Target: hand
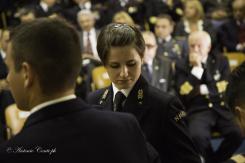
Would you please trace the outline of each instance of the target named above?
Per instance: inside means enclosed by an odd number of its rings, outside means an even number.
[[[202,67],[201,62],[201,54],[194,52],[193,52],[189,54],[189,61],[192,66]]]

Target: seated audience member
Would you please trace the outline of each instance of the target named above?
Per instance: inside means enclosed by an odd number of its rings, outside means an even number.
[[[27,119],[22,130],[14,137],[8,141],[0,145],[0,162],[6,162],[10,163],[18,161],[23,162],[31,162],[40,161],[50,163],[68,162],[72,160],[79,162],[93,163],[97,162],[134,163],[148,163],[148,154],[144,138],[136,120],[131,115],[100,111],[85,103],[74,95],[74,89],[77,76],[80,70],[81,58],[79,40],[75,30],[68,24],[62,20],[43,18],[18,26],[12,33],[7,55],[6,60],[9,71],[7,79],[9,84],[10,89],[16,101],[17,107],[22,110],[31,111],[30,115]]]
[[[0,128],[2,127],[1,131],[0,132],[0,137],[2,137],[2,139],[6,139],[6,125],[5,114],[4,114],[7,107],[13,103],[14,103],[14,101],[8,89],[8,85],[6,79],[8,71],[5,62],[6,55],[8,42],[9,41],[10,33],[8,29],[6,29],[2,31],[0,35]]]
[[[174,36],[183,39],[183,38],[187,38],[189,34],[195,31],[205,31],[209,33],[212,39],[212,44],[214,49],[215,48],[216,40],[216,32],[212,25],[212,23],[207,19],[205,19],[205,15],[201,2],[198,0],[186,0],[184,6],[184,12],[182,20],[177,23],[175,29]]]
[[[163,91],[164,92],[169,92],[171,89],[172,66],[172,63],[170,59],[166,57],[156,55],[157,46],[156,39],[153,33],[148,31],[142,33],[145,43],[145,49],[143,61],[144,62],[142,68],[142,74],[149,83],[153,86]]]
[[[234,0],[232,4],[233,12],[233,17],[227,22],[223,24],[220,28],[218,32],[218,39],[220,40],[222,48],[224,48],[229,52],[234,52],[236,51],[245,53],[245,4],[244,0]]]
[[[135,26],[134,20],[132,18],[128,13],[124,11],[120,11],[120,12],[115,13],[114,17],[113,15],[112,22],[114,23],[118,23],[127,24],[133,26]]]
[[[131,113],[136,117],[147,139],[159,153],[162,162],[181,163],[181,162],[196,163],[200,162],[201,160],[188,133],[185,121],[185,112],[181,104],[177,98],[161,91],[149,85],[145,78],[141,75],[141,71],[145,49],[145,42],[138,28],[124,24],[113,23],[106,26],[101,32],[98,37],[97,48],[99,56],[107,71],[110,79],[112,81],[112,85],[104,89],[100,89],[88,95],[88,102],[92,104],[100,105],[106,110]]]
[[[16,18],[17,16],[20,20],[20,23],[25,23],[31,21],[35,19],[35,15],[34,10],[30,7],[22,7],[24,8],[20,8],[15,15]]]
[[[83,52],[83,56],[91,55],[98,59],[99,61],[99,57],[96,48],[97,42],[97,38],[99,31],[95,29],[95,18],[92,12],[88,10],[83,10],[79,12],[77,16],[77,20],[80,28],[80,30],[78,33],[80,41],[81,49],[82,54]]]
[[[161,15],[157,17],[154,29],[155,29],[155,33],[157,41],[158,47],[157,51],[157,55],[160,55],[168,58],[172,60],[171,61],[175,62],[180,59],[182,59],[186,57],[187,50],[185,41],[181,40],[176,40],[176,39],[172,37],[172,31],[173,33],[175,23],[169,15]]]
[[[35,17],[39,18],[40,17],[58,17],[56,16],[60,15],[62,8],[57,4],[57,0],[40,0],[38,4],[34,6],[34,9]]]
[[[229,69],[229,65],[227,59],[221,55],[214,55],[210,53],[211,45],[211,39],[209,34],[204,31],[198,31],[190,34],[188,40],[190,53],[189,54],[189,58],[187,62],[183,60],[176,64],[176,71],[175,76],[176,88],[179,96],[187,109],[188,118],[187,119],[190,133],[196,144],[199,148],[207,163],[219,163],[226,160],[232,156],[232,155],[240,145],[242,140],[240,132],[237,126],[232,121],[233,116],[229,109],[225,105],[224,98],[224,93],[226,89],[227,81],[230,70]],[[219,131],[224,139],[219,147],[216,151],[212,150],[210,139],[212,130],[214,128]]]

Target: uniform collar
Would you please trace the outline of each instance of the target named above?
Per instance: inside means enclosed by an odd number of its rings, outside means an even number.
[[[112,83],[113,97],[113,101],[114,101],[116,93],[119,91],[121,91],[126,97],[127,98],[131,91],[133,87],[127,89],[123,89],[119,90],[115,85],[116,84]]]

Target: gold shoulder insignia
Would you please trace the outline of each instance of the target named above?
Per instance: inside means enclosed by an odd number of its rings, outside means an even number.
[[[102,96],[101,100],[100,100],[99,104],[102,104],[103,102],[106,98],[108,94],[109,90],[107,89],[106,89]]]
[[[155,16],[151,16],[149,19],[149,21],[151,24],[155,24],[157,19]]]
[[[225,92],[226,88],[228,84],[228,82],[223,80],[224,81],[217,82],[216,85],[217,88],[219,93]]]
[[[179,115],[178,113],[174,118],[176,122],[177,122],[186,116],[186,112],[185,111],[181,111],[180,113],[179,111]]]
[[[186,95],[190,93],[193,89],[193,86],[187,81],[181,85],[180,90],[180,95]]]

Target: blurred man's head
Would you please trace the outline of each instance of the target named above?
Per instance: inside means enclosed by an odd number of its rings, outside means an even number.
[[[164,39],[169,36],[170,36],[173,31],[174,27],[174,23],[172,19],[169,15],[162,15],[158,17],[155,24],[155,33],[158,38]]]
[[[91,11],[87,10],[80,10],[82,11],[78,12],[77,16],[77,20],[80,27],[83,31],[89,31],[94,27],[95,23],[95,17],[93,13]]]
[[[240,21],[244,21],[245,19],[245,1],[243,0],[235,0],[232,5],[233,9],[233,14],[235,19]]]
[[[190,55],[196,53],[194,54],[198,54],[201,59],[201,61],[205,61],[206,60],[211,49],[211,38],[209,34],[207,32],[203,31],[195,31],[197,32],[192,32],[189,36],[188,40],[189,48],[189,53]]]
[[[142,33],[145,43],[145,47],[144,62],[147,63],[147,61],[151,60],[152,61],[155,57],[157,48],[157,44],[155,36],[152,32],[148,31],[146,31]]]
[[[25,8],[20,8],[16,14],[14,15],[20,19],[21,23],[24,23],[29,22],[35,19],[34,9],[33,11],[33,9],[28,7],[23,7]]]
[[[60,20],[44,18],[20,25],[13,32],[11,36],[11,40],[8,48],[6,62],[9,69],[9,73],[7,79],[11,91],[19,108],[28,110],[29,109],[42,100],[46,100],[52,97],[61,95],[67,92],[73,93],[77,76],[80,70],[81,57],[80,52],[80,45],[78,37],[75,30],[65,22]]]

